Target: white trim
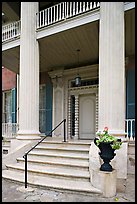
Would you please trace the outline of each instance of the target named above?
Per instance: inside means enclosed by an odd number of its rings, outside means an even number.
[[[18,37],[15,39],[12,38],[11,40],[7,41],[6,40],[3,44],[2,42],[2,51],[4,51],[10,49],[14,47],[20,46],[20,37]]]
[[[125,11],[135,8],[135,2],[125,2],[124,5],[124,11]]]
[[[54,24],[48,27],[44,27],[43,29],[37,31],[37,39],[39,39],[53,34],[67,30],[75,27],[80,26],[85,24],[90,23],[94,21],[99,20],[100,16],[99,8],[98,10],[96,9],[97,10],[86,13],[82,14],[79,16],[74,17],[69,19],[67,19],[56,24]]]

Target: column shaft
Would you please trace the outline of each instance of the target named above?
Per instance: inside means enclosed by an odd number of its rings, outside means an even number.
[[[99,125],[98,129],[101,130],[106,126],[109,128],[109,132],[116,134],[125,134],[125,74],[124,57],[125,59],[124,53],[125,50],[124,45],[124,2],[100,2],[100,25],[99,48]]]
[[[39,47],[38,42],[36,39],[36,13],[38,10],[38,2],[21,2],[21,27],[20,48],[20,96],[19,101],[20,99],[19,116],[19,126],[18,139],[37,139],[41,137],[37,136],[40,134],[39,129]]]

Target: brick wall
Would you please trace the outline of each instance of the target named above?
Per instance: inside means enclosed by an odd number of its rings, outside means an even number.
[[[4,67],[3,69],[2,67],[2,91],[10,90],[11,89],[16,87],[16,73],[13,72]]]

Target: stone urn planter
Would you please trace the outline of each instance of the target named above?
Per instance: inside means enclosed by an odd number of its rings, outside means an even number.
[[[100,137],[99,138],[95,138],[94,140],[94,144],[98,147],[100,151],[99,154],[104,163],[101,165],[100,170],[103,171],[107,171],[111,172],[113,169],[110,163],[110,162],[114,157],[116,155],[115,151],[116,149],[120,149],[122,143],[121,139],[119,139],[113,136],[108,134],[108,129],[106,126],[103,131],[103,133],[98,133],[96,134]]]

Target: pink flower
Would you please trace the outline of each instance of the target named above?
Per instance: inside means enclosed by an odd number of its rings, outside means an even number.
[[[105,127],[104,130],[105,132],[108,131],[108,127]]]

